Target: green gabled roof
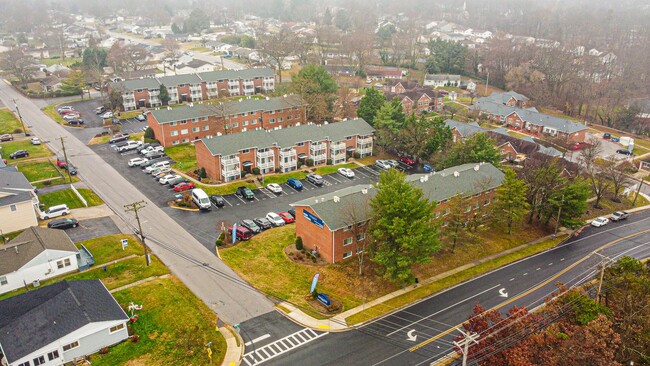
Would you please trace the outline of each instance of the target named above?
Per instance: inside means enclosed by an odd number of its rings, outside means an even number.
[[[234,154],[241,150],[258,147],[261,148],[273,146],[281,147],[293,147],[297,142],[310,141],[320,141],[328,138],[334,141],[338,141],[342,139],[346,136],[357,135],[364,135],[372,133],[374,130],[369,124],[362,119],[354,119],[321,126],[310,124],[268,131],[262,130],[255,130],[226,135],[212,137],[201,139],[213,156],[222,155],[222,156]],[[336,136],[333,140],[331,136]]]
[[[192,106],[184,106],[173,108],[163,108],[151,111],[157,122],[161,124],[177,121],[216,115],[232,115],[236,114],[263,111],[281,110],[286,108],[301,107],[303,103],[298,95],[289,95],[288,96],[265,99],[247,99],[243,97],[237,101],[233,101],[219,104],[212,104],[195,102]]]
[[[143,78],[141,79],[134,79],[115,82],[110,83],[111,89],[117,90],[132,91],[140,89],[160,89],[160,84],[157,79],[153,78]]]
[[[248,79],[253,79],[256,77],[274,77],[274,71],[269,68],[250,68],[252,69],[234,70],[225,70],[206,72],[196,74],[203,80],[209,82],[215,82],[221,80]]]
[[[160,84],[164,84],[167,88],[174,87],[180,84],[199,84],[203,81],[195,74],[185,74],[181,75],[176,75],[164,76],[157,78]]]
[[[459,194],[465,197],[471,196],[481,192],[491,190],[501,185],[505,175],[490,163],[485,164],[466,164],[450,168],[431,174],[416,174],[407,176],[407,181],[421,189],[430,202],[438,202],[449,199]],[[350,211],[353,210],[355,218],[360,222],[368,219],[369,213],[369,200],[377,193],[373,185],[358,185],[294,203],[290,206],[309,206],[327,225],[332,231],[351,225]],[[458,177],[453,173],[458,171]],[[363,193],[364,188],[368,191]],[[336,201],[334,197],[339,197]]]

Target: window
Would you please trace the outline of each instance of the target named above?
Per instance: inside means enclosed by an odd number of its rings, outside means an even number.
[[[480,205],[481,204],[477,202],[476,204],[475,202],[474,209],[475,210],[479,209]]]
[[[241,154],[242,153],[244,154],[249,153],[250,149],[243,149],[245,150],[241,150]]]
[[[27,361],[18,365],[16,366],[31,366],[29,361]]]
[[[200,128],[198,127],[193,127],[192,130],[192,132],[199,132],[200,130]]]
[[[11,204],[13,205],[10,205],[10,208],[11,212],[15,212],[17,210],[17,206],[15,204]]]
[[[62,261],[57,261],[57,268],[60,269],[64,268],[64,262]]]
[[[2,276],[1,278],[0,276],[0,286],[7,285],[8,283],[7,278],[6,276]]]
[[[270,121],[270,123],[275,123],[275,119],[273,118],[271,118]]]
[[[348,231],[352,229],[352,225],[348,225],[344,230],[344,231]]]
[[[440,215],[441,215],[439,211],[436,211],[435,213],[435,217],[436,219],[440,217]]]
[[[185,138],[181,140],[182,143],[186,143],[189,142],[189,139]]]
[[[248,125],[248,121],[243,121],[242,124],[242,126],[247,126]]]
[[[270,111],[270,114],[275,114],[275,110],[271,110],[273,111]]]
[[[49,362],[55,359],[59,358],[59,354],[58,350],[53,350],[55,351],[50,352],[47,354]]]
[[[188,134],[189,130],[187,129],[182,129],[181,131],[181,135],[185,135]]]
[[[181,119],[180,124],[183,125],[187,124],[187,121],[186,120],[182,120]]]
[[[278,120],[279,123],[282,123],[283,122],[283,118],[281,117],[279,117]]]
[[[202,117],[202,121],[207,121],[208,119],[208,117]]]
[[[299,147],[304,146],[304,142],[301,142],[297,143],[297,146]]]
[[[365,233],[361,233],[357,235],[357,241],[363,241],[365,238]]]
[[[178,145],[179,143],[179,141],[177,140],[173,140],[172,143],[174,145]]]
[[[178,131],[171,131],[171,136],[178,136]]]
[[[345,252],[343,255],[343,259],[344,259],[348,258],[352,256],[352,251],[348,251],[350,252]]]
[[[109,331],[111,333],[117,332],[118,331],[124,328],[124,324],[122,323],[110,328]]]
[[[257,124],[257,119],[253,119],[255,120],[251,120],[251,125],[253,125]]]
[[[286,118],[289,120],[290,120],[294,117],[291,115],[290,115]]]
[[[79,342],[77,341],[75,341],[71,343],[63,346],[63,350],[64,352],[78,347],[79,346]]]
[[[349,238],[347,238],[343,240],[343,246],[346,246],[352,244],[352,240],[353,241],[351,237]]]
[[[299,119],[300,117],[299,113],[298,115],[297,113],[295,116],[296,119]]]
[[[45,358],[43,355],[33,359],[34,365],[37,366],[45,364]]]
[[[177,122],[170,122],[170,126],[176,126],[177,124]]]
[[[244,117],[248,115],[248,112],[243,112],[241,115]]]
[[[209,130],[209,126],[207,125],[206,125],[202,127],[203,132],[204,131],[208,131]]]
[[[353,136],[348,136],[347,135],[346,140],[352,140],[353,138]]]
[[[197,118],[193,118],[192,121],[192,123],[196,123],[200,120]]]
[[[233,122],[232,124],[232,128],[237,128],[239,126],[238,122]]]

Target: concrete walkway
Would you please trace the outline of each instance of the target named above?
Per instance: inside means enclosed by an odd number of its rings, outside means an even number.
[[[244,343],[242,339],[236,331],[232,327],[225,325],[218,328],[220,332],[223,336],[225,338],[227,347],[225,356],[223,361],[221,365],[226,366],[232,366],[239,365],[243,356],[244,352]]]
[[[113,215],[113,211],[109,207],[104,204],[103,205],[82,208],[74,209],[70,210],[72,216],[78,220],[92,219],[109,216]]]

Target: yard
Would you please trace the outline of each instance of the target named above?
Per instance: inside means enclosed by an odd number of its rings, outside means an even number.
[[[77,247],[80,248],[82,243],[93,255],[95,260],[95,265],[99,265],[132,255],[142,256],[144,252],[143,246],[138,238],[132,235],[124,234],[115,234],[92,239],[76,243]],[[128,245],[123,251],[121,244],[122,239],[128,239]]]
[[[620,202],[615,202],[611,200],[612,194],[611,192],[607,192],[600,201],[599,204],[602,208],[598,209],[593,207],[593,202],[590,203],[587,211],[581,218],[582,221],[600,216],[605,216],[607,217],[616,211],[621,211],[633,208],[632,203],[636,192],[630,194],[629,197],[622,197]],[[634,207],[640,207],[650,204],[642,195],[639,195],[635,204]]]
[[[16,131],[19,130],[22,132],[22,126],[20,122],[16,117],[13,112],[7,109],[2,109],[0,112],[0,134],[17,133]]]
[[[43,112],[56,122],[63,125],[67,125],[65,121],[62,117],[56,110],[56,108],[60,105],[56,104],[52,104],[54,105],[49,105],[41,109]]]
[[[64,278],[67,280],[83,280],[98,279],[102,281],[106,287],[110,290],[117,288],[154,276],[160,276],[170,273],[169,269],[155,256],[151,255],[151,265],[147,267],[144,256],[140,256],[123,260],[113,264],[107,265],[105,269],[101,266],[94,266],[93,269],[78,273]]]
[[[19,160],[15,164],[19,171],[23,173],[29,182],[34,182],[42,180],[51,179],[63,179],[62,173],[49,161],[23,161]]]
[[[176,162],[173,167],[183,172],[190,172],[197,169],[196,155],[194,146],[190,144],[183,144],[165,148],[165,153]]]
[[[52,156],[52,154],[43,144],[39,145],[35,145],[31,144],[30,140],[15,140],[0,144],[0,151],[3,157],[8,160],[8,164],[12,164],[12,162],[17,162],[35,158]],[[8,155],[18,150],[24,150],[28,151],[29,155],[27,158],[20,158],[16,160],[11,160]]]
[[[38,197],[41,204],[45,205],[46,208],[54,205],[65,204],[71,209],[80,208],[85,207],[76,194],[70,189],[64,189],[40,195]],[[87,202],[89,207],[103,204],[103,202],[92,190],[84,188],[79,188],[77,189],[80,194]]]
[[[207,365],[211,363],[207,355],[205,345],[211,342],[212,356],[212,364],[220,365],[225,355],[226,345],[223,336],[215,330],[216,315],[175,277],[168,277],[147,282],[140,285],[119,291],[113,294],[122,307],[126,309],[131,302],[144,306],[141,311],[137,311],[138,320],[131,325],[132,332],[140,337],[138,343],[124,342],[109,349],[109,353],[92,355],[91,360],[94,365],[131,365],[172,365],[176,364],[193,365]]]

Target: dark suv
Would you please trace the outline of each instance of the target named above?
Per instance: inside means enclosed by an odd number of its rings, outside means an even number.
[[[24,150],[18,150],[11,154],[10,155],[10,159],[14,159],[24,157],[28,157],[29,155],[28,151]]]
[[[241,223],[242,226],[248,229],[252,232],[254,233],[258,233],[261,232],[261,228],[252,220],[248,219],[244,219]]]
[[[242,198],[246,198],[248,200],[252,200],[254,199],[254,195],[252,191],[247,187],[242,186],[237,188],[236,195]]]

